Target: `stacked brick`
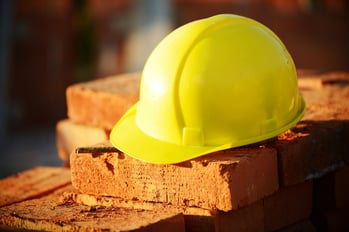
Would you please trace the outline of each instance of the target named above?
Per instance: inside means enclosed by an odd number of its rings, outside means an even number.
[[[149,217],[139,216],[143,221],[142,228],[149,228],[155,231],[173,229],[185,231],[349,231],[349,188],[347,182],[349,175],[349,101],[349,74],[343,73],[300,75],[299,87],[307,103],[307,110],[303,119],[295,127],[272,140],[253,145],[216,152],[199,158],[172,165],[158,165],[145,163],[119,152],[76,153],[75,148],[81,146],[111,146],[107,140],[111,127],[138,98],[139,82],[139,74],[128,74],[70,86],[67,91],[68,118],[57,123],[57,145],[61,158],[70,164],[71,184],[59,192],[61,205],[67,205],[73,207],[90,207],[87,215],[93,215],[97,218],[108,211],[115,213],[116,208],[120,214],[130,215],[124,224],[133,224],[140,212],[146,211]],[[22,212],[13,205],[9,205],[4,208],[0,208],[0,212]],[[60,219],[71,226],[77,226],[77,222]],[[112,225],[104,221],[104,228],[113,229]],[[20,216],[11,214],[8,218],[19,220]],[[99,227],[92,222],[88,223],[93,226]],[[91,134],[92,138],[87,138],[87,134]],[[85,227],[89,221],[84,221]]]
[[[187,231],[274,231],[289,228],[311,230],[318,228],[326,228],[321,224],[325,221],[328,229],[333,230],[337,226],[348,227],[348,223],[339,220],[348,215],[344,209],[348,205],[334,204],[327,208],[321,205],[324,201],[319,199],[323,190],[319,190],[323,178],[332,176],[333,196],[346,194],[345,183],[341,187],[337,179],[348,177],[347,164],[349,160],[348,148],[349,128],[349,75],[344,73],[330,73],[319,75],[307,75],[299,78],[300,89],[308,104],[306,114],[300,123],[274,140],[261,144],[218,152],[175,165],[157,165],[144,163],[121,153],[98,153],[78,154],[73,152],[70,157],[73,186],[78,190],[73,199],[80,199],[80,203],[97,205],[112,201],[116,206],[125,200],[130,208],[134,204],[141,208],[154,204],[170,205],[184,214]],[[102,124],[108,122],[111,127],[114,123],[108,115],[105,122],[102,114],[101,124],[81,120],[80,122],[99,127],[106,127]],[[72,109],[72,97],[67,96],[69,118],[77,118],[81,113],[74,114]],[[110,107],[96,100],[92,105],[85,105],[86,109]],[[120,111],[112,113],[118,118],[126,108],[119,107]],[[107,141],[99,146],[110,146]],[[188,208],[196,208],[195,214]],[[97,95],[91,95],[95,100]],[[327,186],[325,182],[322,186]]]
[[[159,212],[149,210],[137,209],[122,207],[92,207],[85,205],[72,202],[63,197],[65,193],[75,191],[71,184],[70,170],[62,167],[37,167],[12,176],[8,177],[0,181],[0,231],[161,231],[180,232],[184,231],[184,220],[182,215],[171,210],[165,209]]]
[[[69,165],[69,157],[72,151],[79,147],[91,145],[108,140],[110,131],[113,126],[128,108],[130,107],[138,100],[140,76],[137,72],[128,74],[107,77],[88,82],[81,83],[69,86],[66,90],[66,94],[68,114],[68,118],[59,121],[56,126],[56,141],[59,157]]]

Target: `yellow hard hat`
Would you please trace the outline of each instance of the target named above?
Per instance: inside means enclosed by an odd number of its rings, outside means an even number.
[[[133,157],[147,162],[165,164],[181,162],[216,151],[259,142],[276,136],[294,126],[303,116],[305,109],[305,103],[298,91],[296,69],[292,59],[282,42],[273,32],[263,25],[249,18],[228,14],[222,14],[189,23],[175,30],[162,40],[149,56],[142,73],[140,91],[140,100],[119,120],[111,131],[110,140],[115,147]]]

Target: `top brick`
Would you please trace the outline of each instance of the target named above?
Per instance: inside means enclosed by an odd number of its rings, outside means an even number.
[[[74,122],[92,126],[95,126],[110,130],[122,115],[135,103],[136,103],[139,97],[139,93],[140,73],[132,73],[130,74],[119,75],[107,77],[87,82],[75,84],[68,87],[66,91],[67,110],[68,117]]]

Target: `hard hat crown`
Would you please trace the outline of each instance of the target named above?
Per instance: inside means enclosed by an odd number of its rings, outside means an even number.
[[[179,162],[218,150],[240,146],[264,140],[275,136],[288,129],[299,121],[304,112],[304,101],[298,93],[296,70],[292,59],[280,39],[271,31],[260,23],[244,17],[233,15],[219,15],[213,17],[192,22],[179,28],[167,36],[154,50],[147,60],[142,74],[139,103],[115,126],[111,136],[112,143],[120,149],[131,155],[150,162],[161,163],[170,163]],[[130,116],[134,121],[135,131],[127,138],[121,138],[121,130],[118,136],[117,128]],[[128,142],[135,138],[139,140],[143,139],[142,146],[137,152]],[[159,154],[155,155],[149,150],[158,148]]]

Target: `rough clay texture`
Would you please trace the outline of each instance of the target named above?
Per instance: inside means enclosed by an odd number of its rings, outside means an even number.
[[[264,221],[265,231],[274,231],[290,225],[296,222],[304,220],[310,217],[312,210],[312,194],[313,190],[312,186],[312,182],[305,182],[300,184],[282,188],[275,194],[264,199]]]
[[[113,207],[118,207],[150,210],[157,211],[164,209],[168,210],[172,209],[176,212],[181,212],[184,216],[186,231],[196,232],[223,231],[264,231],[264,221],[263,200],[261,200],[248,206],[227,212],[209,210],[196,207],[175,206],[170,204],[162,203],[148,202],[136,200],[125,200],[120,198],[100,196],[79,193],[76,191],[65,192],[63,196],[65,201],[70,201],[94,207],[96,206]]]
[[[75,189],[74,191],[68,191],[63,194],[62,200],[66,202],[73,202],[93,207],[120,207],[125,208],[149,210],[157,212],[162,210],[171,211],[178,213],[182,213],[184,215],[185,227],[186,231],[197,232],[205,232],[214,231],[219,218],[225,214],[220,212],[194,207],[177,206],[165,203],[148,202],[132,199],[134,200],[125,200],[121,198],[115,197],[111,197],[91,195],[82,193],[78,193]]]
[[[61,200],[62,192],[68,190],[63,188],[53,193],[40,198],[25,201],[0,208],[0,228],[22,229],[40,231],[38,230],[49,231],[160,231],[185,231],[183,215],[175,212],[164,209],[159,211],[154,211],[139,209],[135,209],[116,207],[104,207],[102,206],[92,207],[72,202],[65,202]]]
[[[113,196],[125,199],[136,199],[145,201],[170,203],[176,205],[195,206],[207,209],[215,209],[227,211],[250,204],[278,190],[278,182],[276,153],[274,149],[262,148],[258,149],[232,149],[219,152],[175,165],[160,165],[145,163],[120,153],[86,154],[71,154],[72,185],[83,193],[105,196]],[[111,146],[108,142],[105,146]]]
[[[36,189],[36,197],[0,207],[0,228],[9,230],[22,229],[58,231],[148,231],[185,231],[198,231],[202,232],[209,231],[267,231],[301,221],[308,216],[311,209],[311,182],[280,189],[270,196],[241,208],[227,212],[199,208],[195,207],[177,206],[169,204],[142,201],[134,199],[128,200],[115,197],[96,196],[78,192],[71,184],[53,187],[56,191],[40,195],[41,189]],[[21,175],[20,179],[12,179],[11,182],[19,188],[18,182],[23,183],[40,174],[41,168],[36,168],[28,171],[37,174],[28,179]],[[298,228],[312,228],[311,223],[297,223],[292,226]],[[60,172],[65,173],[66,169],[60,168]],[[39,182],[46,183],[42,178]],[[342,171],[337,173],[342,176]],[[13,191],[12,195],[17,194]]]
[[[65,192],[64,199],[89,206],[120,207],[151,210],[157,211],[163,209],[172,210],[183,213],[185,222],[186,231],[200,232],[205,231],[274,231],[286,227],[301,229],[305,227],[306,231],[316,231],[310,222],[302,223],[311,215],[312,209],[312,182],[304,182],[304,183],[283,188],[270,196],[244,207],[226,212],[219,211],[215,211],[194,207],[177,206],[169,204],[150,202],[146,202],[138,200],[126,200],[116,197],[99,196],[82,193],[75,191]]]
[[[66,168],[54,167],[37,167],[0,180],[0,207],[8,205],[14,203],[44,195],[57,189],[63,186],[70,184],[70,170]]]
[[[107,77],[92,81],[75,84],[68,87],[66,91],[67,114],[70,119],[75,122],[92,126],[95,126],[110,130],[118,120],[132,105],[138,101],[139,95],[140,73],[132,73],[130,74],[126,74]]]

